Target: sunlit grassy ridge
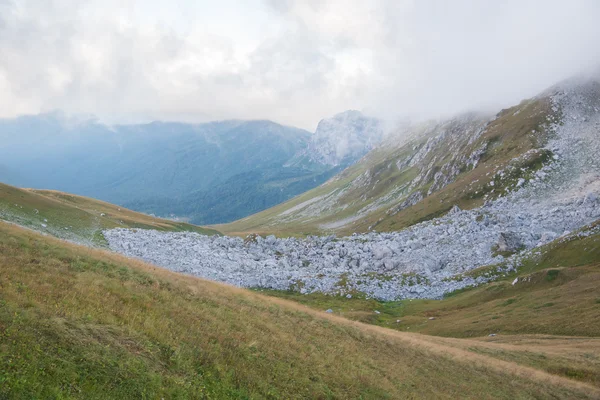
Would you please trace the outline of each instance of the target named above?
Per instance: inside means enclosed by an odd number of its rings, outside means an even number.
[[[23,226],[46,232],[58,237],[84,243],[104,246],[105,242],[101,230],[120,227],[152,229],[172,231],[192,231],[207,234],[217,234],[217,231],[200,227],[185,223],[161,219],[139,213],[101,201],[85,197],[68,194],[56,191],[42,190],[31,190],[21,189],[0,183],[0,219],[11,221]]]
[[[399,333],[356,323],[250,292],[173,273],[108,253],[72,245],[0,222],[0,398],[356,398],[593,398],[599,393],[592,387],[447,345],[427,341],[418,335]]]

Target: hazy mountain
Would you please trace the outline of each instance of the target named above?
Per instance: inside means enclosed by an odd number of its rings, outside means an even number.
[[[344,164],[349,165],[360,158],[382,141],[384,134],[382,122],[376,119],[367,117],[354,109],[338,114],[330,118],[321,120],[318,125],[315,133],[310,139],[308,144],[307,153],[312,161],[327,165],[339,165]]]
[[[337,130],[330,130],[331,135],[343,136],[344,126],[351,128],[347,147],[333,163],[318,158],[312,159],[302,156],[313,142],[313,136],[326,140],[324,132],[314,135],[307,131],[266,121],[226,121],[197,124],[155,122],[147,124],[109,126],[93,120],[72,120],[59,113],[40,115],[0,120],[0,180],[20,187],[50,188],[97,198],[159,215],[186,217],[197,223],[227,222],[263,210],[319,185],[353,161],[353,156],[364,151],[372,139],[359,140],[361,126],[371,127],[353,118],[354,126],[340,124]]]

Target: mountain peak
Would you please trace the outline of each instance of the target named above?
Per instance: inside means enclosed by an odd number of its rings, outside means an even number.
[[[332,165],[348,164],[360,158],[384,139],[383,123],[377,119],[365,116],[358,110],[348,110],[320,121],[308,147],[310,159],[321,164]]]

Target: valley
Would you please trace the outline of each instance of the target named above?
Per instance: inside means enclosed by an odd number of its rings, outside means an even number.
[[[0,0],[0,400],[600,400],[600,23],[600,1],[285,0],[213,1]]]
[[[52,397],[58,392],[78,399],[80,393],[114,397],[249,398],[582,398],[600,397],[600,347],[598,336],[600,321],[599,263],[600,257],[600,83],[571,79],[492,117],[472,114],[440,122],[427,123],[400,136],[392,136],[331,179],[288,202],[231,223],[202,227],[175,220],[161,219],[98,200],[58,191],[26,189],[0,184],[0,352],[2,367],[0,394],[15,398]],[[331,168],[340,168],[331,147],[326,147]]]
[[[404,164],[432,158],[411,184],[412,190],[393,198],[396,203],[385,211],[386,217],[370,227],[339,238],[334,235],[281,238],[271,235],[264,238],[255,234],[243,238],[227,237],[211,238],[193,234],[122,230],[105,231],[105,236],[111,249],[174,270],[243,287],[298,291],[303,294],[316,292],[346,296],[365,296],[387,301],[408,298],[438,298],[462,288],[479,285],[518,270],[524,259],[539,256],[546,245],[554,241],[571,240],[598,234],[596,221],[600,219],[598,184],[600,173],[600,142],[597,137],[600,124],[600,84],[593,82],[567,82],[544,93],[537,99],[525,101],[517,110],[504,111],[489,122],[470,127],[465,133],[452,123],[440,125],[452,128],[428,139],[423,147],[414,147],[414,154],[407,157]],[[296,221],[293,217],[309,211],[320,216],[336,210],[327,196],[304,200],[315,192],[309,192],[290,204],[286,203],[264,213],[277,213],[283,219],[281,232]],[[491,146],[487,137],[511,121],[497,122],[508,116],[518,115],[519,111],[533,113],[538,129],[544,120],[544,130],[530,131],[528,122],[522,137],[508,129],[495,143],[493,152],[485,156],[483,150]],[[446,210],[442,216],[414,224],[400,231],[376,232],[376,228],[394,223],[400,215],[418,217],[420,210],[433,204],[440,210]],[[438,168],[435,164],[438,154],[433,150],[452,148],[448,141],[467,147],[467,153],[452,152],[452,159]],[[249,226],[265,216],[260,213],[229,225],[215,226],[220,230],[237,232],[240,226]],[[461,209],[449,196],[438,202],[439,195],[446,189],[472,200],[469,204],[457,203],[470,209]],[[439,192],[434,189],[436,183],[448,178],[434,178],[442,171],[455,171],[454,183],[440,184]],[[352,169],[361,166],[360,162],[316,190],[327,190]],[[363,199],[374,194],[373,186],[355,186],[355,192],[362,188]],[[424,181],[430,187],[428,196],[417,190]],[[547,108],[522,111],[541,103],[547,103]],[[306,225],[301,220],[295,228],[298,235]],[[275,220],[263,226],[280,230]],[[363,219],[380,212],[375,206]],[[406,201],[414,197],[414,204],[401,207]],[[398,191],[393,185],[386,185],[392,194]],[[554,110],[551,115],[541,114],[544,110]],[[352,226],[363,218],[358,214]],[[460,173],[464,163],[471,166]],[[461,188],[455,184],[469,182]]]
[[[47,188],[100,199],[145,213],[179,219],[197,224],[209,224],[230,222],[276,205],[319,185],[354,162],[377,144],[384,134],[378,120],[351,111],[323,120],[315,133],[265,120],[245,121],[232,120],[195,124],[167,122],[127,125],[108,125],[93,119],[73,120],[59,112],[0,120],[0,182],[22,187]]]

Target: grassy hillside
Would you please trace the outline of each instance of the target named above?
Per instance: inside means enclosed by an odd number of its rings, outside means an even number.
[[[142,214],[104,202],[89,198],[55,191],[20,189],[0,183],[0,218],[12,222],[62,238],[88,244],[104,247],[105,243],[101,230],[119,227],[152,229],[174,231],[193,231],[205,234],[217,234],[217,231],[200,227],[185,223],[161,219]]]
[[[542,371],[543,367],[515,351],[516,344],[488,343],[484,341],[442,342],[446,339],[399,332],[355,322],[254,293],[173,273],[101,251],[77,246],[0,222],[0,398],[19,399],[48,398],[432,398],[516,399],[539,398],[598,398],[600,392],[593,382],[579,382]],[[597,348],[590,348],[589,357],[599,357]]]
[[[514,186],[521,177],[528,177],[550,159],[551,153],[541,149],[551,133],[549,127],[559,118],[560,110],[554,110],[548,96],[524,101],[518,105],[502,111],[492,119],[485,116],[467,115],[447,121],[416,126],[374,150],[357,163],[322,185],[283,204],[232,223],[216,226],[223,232],[242,235],[253,232],[263,234],[296,235],[335,233],[343,235],[374,229],[378,231],[393,231],[442,215],[456,205],[465,210],[479,206],[487,200],[506,193],[506,189]],[[508,171],[501,180],[493,175],[500,170]],[[495,179],[495,186],[489,183]]]

